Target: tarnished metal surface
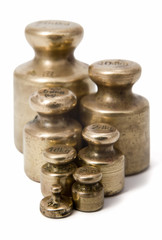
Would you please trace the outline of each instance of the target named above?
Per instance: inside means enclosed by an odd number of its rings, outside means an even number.
[[[15,144],[18,150],[22,153],[22,142],[23,128],[26,123],[27,122],[34,118],[36,113],[29,107],[28,101],[29,97],[33,92],[45,87],[62,87],[70,89],[76,94],[78,99],[85,95],[95,91],[95,85],[88,77],[88,65],[78,61],[74,57],[73,53],[83,36],[83,28],[78,24],[72,22],[62,21],[39,21],[28,25],[25,30],[25,34],[28,42],[34,48],[35,54],[34,59],[16,68],[14,74],[14,132]]]
[[[27,123],[24,128],[24,161],[25,171],[28,177],[35,181],[40,181],[40,172],[42,165],[46,163],[46,162],[43,158],[42,154],[44,150],[57,144],[63,144],[74,147],[78,150],[81,148],[81,141],[82,143],[81,133],[82,129],[80,124],[76,120],[72,119],[68,116],[69,111],[75,107],[76,103],[76,97],[70,90],[63,88],[45,88],[38,91],[33,94],[30,98],[30,104],[33,110],[39,113],[38,114],[33,121]]]
[[[64,145],[54,145],[53,147],[46,149],[43,153],[43,157],[45,162],[47,163],[43,165],[41,169],[41,178],[40,176],[41,188],[42,193],[45,197],[50,195],[51,186],[54,184],[61,184],[62,188],[63,188],[62,193],[62,194],[67,196],[71,196],[71,189],[73,182],[74,184],[73,174],[75,171],[77,167],[75,163],[74,162],[75,159],[77,154],[75,149],[72,147]]]
[[[57,184],[53,184],[51,188],[51,196],[48,196],[41,200],[40,205],[40,210],[43,215],[50,218],[61,218],[69,216],[72,212],[73,207],[73,203],[71,198],[61,195],[62,188],[61,185]]]
[[[102,208],[103,207],[104,199],[104,192],[102,184],[98,181],[100,181],[102,177],[102,175],[99,170],[95,167],[91,166],[84,166],[79,168],[78,168],[74,174],[74,178],[77,182],[74,183],[72,187],[72,194],[75,207],[77,209],[81,211],[89,212],[96,211]]]
[[[121,135],[119,140],[115,146],[125,155],[126,161],[126,175],[130,175],[138,173],[144,170],[149,166],[150,158],[150,148],[149,125],[149,102],[144,98],[136,94],[132,93],[132,85],[137,81],[141,74],[141,69],[140,65],[134,62],[125,60],[104,60],[92,64],[89,68],[89,76],[98,86],[98,93],[83,97],[81,101],[80,112],[81,123],[85,126],[95,123],[109,123],[118,129]]]
[[[99,169],[102,174],[102,179],[101,183],[103,184],[104,190],[104,196],[110,196],[119,193],[123,189],[124,185],[125,169],[125,159],[123,154],[113,146],[115,142],[119,139],[119,134],[118,130],[114,127],[108,124],[104,123],[95,123],[84,128],[82,134],[84,139],[88,142],[89,146],[80,150],[78,156],[79,159],[78,164],[81,166],[86,164],[95,166]]]

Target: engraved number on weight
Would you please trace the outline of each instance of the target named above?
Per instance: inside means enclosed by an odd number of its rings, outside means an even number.
[[[85,175],[83,174],[89,175],[90,174],[94,174],[98,173],[98,169],[93,168],[95,169],[91,168],[85,167],[79,170],[79,174],[83,175],[81,174]]]
[[[122,67],[128,66],[128,64],[125,60],[125,62],[119,60],[117,61],[111,61],[107,60],[109,61],[103,61],[99,62],[99,66],[100,65],[104,66],[102,65],[116,67],[116,66],[119,67],[117,66]]]
[[[42,77],[47,77],[52,78],[56,76],[54,71],[45,71],[44,73],[43,71]]]
[[[114,131],[113,127],[109,127],[109,126],[102,124],[104,125],[100,124],[102,125],[93,124],[95,125],[92,125],[91,129],[94,130],[103,130]]]
[[[55,21],[51,21],[53,20],[49,21],[42,21],[35,23],[36,28],[37,27],[46,28],[48,29],[49,27],[54,28],[54,26],[69,26],[70,24],[70,22]]]
[[[70,151],[70,149],[61,147],[51,147],[50,149],[49,147],[49,152],[58,153],[64,153],[68,154]]]
[[[49,90],[46,89],[42,92],[44,92],[44,96],[46,97],[50,97],[53,98],[59,95],[64,95],[65,92],[63,90],[59,89],[55,90],[57,89],[52,89],[52,88]]]
[[[70,22],[65,22],[58,21],[54,22],[55,25],[64,26],[69,26],[70,24]]]

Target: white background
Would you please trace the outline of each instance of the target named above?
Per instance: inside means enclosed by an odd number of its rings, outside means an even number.
[[[162,0],[102,0],[98,1],[82,0],[35,0],[31,1],[17,0],[1,0],[0,5],[0,94],[0,108],[1,112],[0,125],[0,218],[0,239],[32,240],[37,239],[105,239],[158,240],[162,240],[162,139],[162,90]],[[34,21],[54,19],[74,21],[79,23],[84,27],[85,33],[82,41],[75,53],[76,58],[90,64],[96,61],[107,58],[116,58],[133,60],[141,64],[143,70],[141,78],[136,84],[133,90],[149,99],[151,110],[151,166],[147,171],[136,176],[126,178],[124,192],[114,197],[105,199],[104,209],[95,213],[85,213],[74,211],[70,217],[59,220],[44,218],[39,211],[39,203],[42,198],[39,184],[31,181],[25,176],[23,168],[23,155],[16,150],[13,141],[13,71],[16,66],[29,60],[34,56],[33,51],[27,42],[24,35],[24,29],[27,24]]]

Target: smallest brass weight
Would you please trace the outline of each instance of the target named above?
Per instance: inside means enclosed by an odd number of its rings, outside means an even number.
[[[57,184],[53,184],[51,188],[52,195],[47,197],[43,198],[40,203],[40,210],[43,215],[50,218],[61,218],[69,216],[72,212],[73,207],[73,203],[71,198],[61,195],[62,188],[61,185]]]
[[[103,187],[100,181],[102,177],[102,173],[95,167],[91,166],[84,166],[77,169],[73,176],[76,181],[73,185],[72,188],[72,193],[73,199],[75,206],[75,208],[81,211],[87,212],[91,212],[96,211],[102,208],[103,207],[104,199],[104,192]]]
[[[44,161],[48,162],[41,167],[41,175],[40,179],[41,185],[41,189],[43,196],[47,196],[50,195],[51,186],[54,184],[61,184],[61,185],[63,189],[62,191],[63,195],[67,196],[71,196],[71,189],[73,182],[74,184],[73,174],[75,171],[77,167],[73,160],[75,159],[77,154],[75,149],[73,147],[64,145],[62,144],[57,144],[59,145],[54,145],[54,146],[47,149],[43,152],[43,155]]]

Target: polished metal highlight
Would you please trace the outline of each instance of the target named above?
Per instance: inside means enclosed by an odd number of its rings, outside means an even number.
[[[43,157],[45,162],[47,163],[43,165],[41,169],[41,178],[40,176],[41,188],[42,193],[45,197],[50,195],[51,187],[54,184],[59,184],[62,186],[63,190],[62,189],[62,194],[66,196],[70,196],[72,195],[71,190],[72,184],[74,183],[73,174],[75,171],[77,167],[73,160],[75,160],[77,155],[76,150],[72,147],[64,145],[56,145],[52,147],[47,149],[43,152]]]
[[[102,174],[102,178],[101,182],[104,188],[104,196],[110,196],[114,195],[118,193],[122,190],[124,186],[125,168],[125,159],[123,154],[112,145],[118,140],[120,135],[118,130],[112,126],[108,124],[104,123],[97,123],[88,126],[83,129],[82,135],[84,139],[88,142],[88,146],[80,150],[78,156],[79,159],[77,164],[81,166],[86,165],[90,165],[94,166],[98,168]]]
[[[61,185],[57,184],[53,184],[51,188],[51,196],[48,196],[42,199],[40,203],[40,210],[43,215],[50,218],[56,218],[56,219],[65,217],[69,216],[72,212],[73,208],[73,203],[71,198],[64,196],[61,193],[62,189]]]
[[[102,173],[95,167],[91,166],[84,166],[77,169],[73,176],[76,181],[73,185],[72,188],[72,194],[75,207],[78,210],[86,212],[91,212],[96,211],[102,208],[103,207],[104,199],[104,192],[103,187],[100,181],[102,177]]]
[[[79,24],[66,21],[48,20],[50,21],[40,21],[29,24],[26,28],[25,31],[26,38],[30,45],[34,48],[35,54],[34,59],[17,67],[14,72],[14,131],[15,145],[20,152],[23,152],[23,126],[34,117],[36,113],[29,107],[28,101],[29,97],[33,92],[45,87],[62,87],[67,88],[74,92],[79,100],[83,96],[95,91],[95,85],[88,77],[88,65],[84,63],[80,62],[75,59],[73,54],[76,48],[83,36],[83,29]]]
[[[136,94],[132,93],[132,86],[139,78],[141,74],[141,69],[140,65],[134,62],[125,60],[104,60],[92,64],[89,68],[89,76],[98,86],[98,93],[86,96],[81,99],[80,115],[81,121],[84,126],[99,122],[104,123],[109,123],[118,129],[121,135],[119,140],[115,146],[125,155],[126,161],[126,170],[125,168],[126,175],[130,175],[138,173],[144,170],[149,166],[150,158],[150,147],[149,124],[149,103],[145,98]]]
[[[30,98],[30,104],[32,109],[38,113],[34,120],[27,123],[24,128],[24,166],[26,174],[28,177],[35,181],[40,181],[40,173],[42,165],[46,163],[46,162],[43,158],[42,154],[44,150],[57,144],[64,144],[68,146],[72,146],[78,150],[81,148],[82,140],[81,134],[82,128],[80,124],[75,120],[69,117],[69,111],[75,107],[77,102],[76,97],[70,90],[63,88],[44,88],[34,93]]]

